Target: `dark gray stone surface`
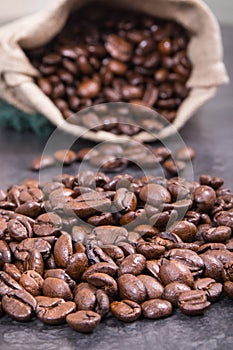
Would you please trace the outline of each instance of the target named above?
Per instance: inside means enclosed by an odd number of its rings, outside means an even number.
[[[79,349],[106,350],[130,349],[141,350],[147,349],[166,350],[196,349],[201,350],[229,350],[233,348],[233,302],[225,298],[220,302],[213,305],[203,317],[198,316],[191,318],[182,314],[178,311],[170,318],[157,321],[142,320],[132,324],[123,324],[110,317],[104,321],[93,335],[79,335],[66,326],[53,327],[45,326],[38,321],[22,324],[12,321],[5,317],[0,320],[0,349],[4,350],[21,349],[54,350],[52,349],[69,350]],[[197,156],[194,162],[194,175],[196,179],[202,172],[222,176],[226,179],[226,185],[233,189],[233,139],[232,135],[233,123],[233,104],[232,85],[220,87],[216,97],[203,107],[193,119],[188,122],[180,133],[185,142],[196,150]],[[26,133],[22,135],[15,132],[0,130],[0,187],[6,187],[14,183],[18,183],[26,177],[37,177],[29,169],[29,165],[32,159],[42,151],[46,141]],[[230,77],[233,78],[233,67],[232,63],[233,51],[233,28],[224,27],[223,32],[223,37],[225,52],[225,60]],[[87,141],[83,142],[78,147],[90,145]],[[68,171],[76,171],[72,167]]]

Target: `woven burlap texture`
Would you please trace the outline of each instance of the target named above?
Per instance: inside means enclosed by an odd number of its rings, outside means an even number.
[[[15,21],[0,28],[0,97],[21,109],[28,112],[38,112],[42,114],[60,129],[80,137],[85,132],[85,137],[96,141],[113,140],[120,141],[128,138],[124,136],[117,136],[104,131],[92,132],[86,132],[84,127],[70,124],[64,121],[61,113],[53,103],[40,89],[34,82],[34,78],[40,73],[32,66],[22,49],[29,49],[38,47],[50,41],[64,26],[71,12],[77,10],[90,0],[58,0],[55,4],[37,13]],[[175,128],[180,129],[193,114],[207,101],[214,96],[218,86],[228,82],[228,76],[224,65],[220,29],[216,19],[205,3],[199,0],[112,0],[111,4],[122,6],[144,12],[162,18],[175,20],[183,25],[192,35],[188,49],[188,54],[193,66],[192,73],[186,85],[191,88],[191,93],[181,105],[172,127],[166,127],[156,137],[163,138],[173,133]],[[155,137],[149,133],[143,132],[135,136],[138,141],[152,141]]]

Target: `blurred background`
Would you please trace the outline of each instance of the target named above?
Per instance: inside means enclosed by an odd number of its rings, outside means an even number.
[[[38,0],[34,1],[30,0],[9,0],[5,1],[1,0],[0,11],[0,23],[2,24],[10,21],[23,15],[34,12],[48,5],[48,4],[56,2],[58,0]],[[233,25],[233,0],[204,0],[210,7],[217,17],[221,23]]]

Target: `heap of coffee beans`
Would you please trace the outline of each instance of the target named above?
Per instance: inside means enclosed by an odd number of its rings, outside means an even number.
[[[53,40],[46,45],[26,52],[31,62],[39,71],[41,75],[36,81],[43,92],[51,98],[54,103],[61,111],[65,120],[84,108],[108,102],[129,102],[154,108],[171,122],[175,119],[177,110],[182,102],[188,95],[189,91],[186,84],[191,72],[191,64],[187,56],[187,48],[189,37],[185,29],[176,22],[155,18],[145,14],[136,13],[131,10],[113,8],[95,3],[84,7],[70,17],[65,27]],[[133,127],[124,126],[124,121],[130,123],[131,117],[120,110],[110,114],[107,107],[92,113],[88,112],[74,122],[92,129],[93,124],[102,126],[97,129],[103,129],[116,134],[134,135],[140,132],[140,127]]]
[[[224,187],[222,178],[202,175],[199,182],[189,182],[182,178],[167,179],[156,177],[144,177],[136,179],[129,175],[118,175],[112,178],[102,173],[85,172],[77,176],[63,175],[55,178],[53,182],[39,185],[37,180],[26,180],[19,186],[14,185],[5,192],[0,189],[0,315],[6,314],[13,319],[19,321],[29,321],[36,317],[45,324],[55,325],[66,323],[78,332],[91,332],[110,313],[122,322],[132,322],[142,317],[153,319],[170,316],[177,306],[186,315],[201,315],[211,304],[219,299],[223,290],[233,300],[233,195],[230,190]]]
[[[87,162],[92,166],[106,172],[119,172],[131,165],[136,165],[142,169],[155,168],[161,166],[170,175],[176,175],[186,168],[188,162],[195,158],[195,151],[190,147],[180,147],[172,156],[172,152],[168,148],[163,146],[159,147],[150,147],[134,141],[131,141],[122,145],[107,142],[95,148],[84,148],[76,152],[72,150],[59,150],[55,152],[53,156],[45,155],[37,157],[32,161],[31,168],[32,170],[37,171],[53,166],[58,162],[67,166],[72,164],[77,161],[82,162]]]

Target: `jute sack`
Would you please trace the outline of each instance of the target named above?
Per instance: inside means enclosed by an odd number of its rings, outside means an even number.
[[[40,89],[34,82],[34,78],[39,74],[25,55],[22,49],[30,49],[38,47],[48,42],[61,31],[71,13],[90,1],[86,0],[57,0],[55,4],[37,13],[15,21],[0,28],[0,97],[21,109],[29,113],[37,112],[41,113],[60,129],[78,136],[82,135],[85,131],[85,127],[74,125],[64,121],[61,113],[53,103]],[[144,12],[162,18],[175,20],[183,25],[192,35],[188,49],[188,54],[193,66],[192,73],[186,85],[191,88],[190,94],[181,105],[173,125],[179,130],[198,109],[202,105],[214,95],[219,85],[228,82],[228,76],[222,58],[222,48],[221,37],[218,23],[208,7],[200,0],[112,0],[111,3]],[[104,131],[92,132],[86,132],[84,137],[98,142],[106,140],[119,141],[127,139],[127,136],[117,136]],[[148,133],[142,132],[134,137],[142,141],[152,141],[155,137]],[[161,139],[174,133],[174,128],[168,126],[156,136]]]

